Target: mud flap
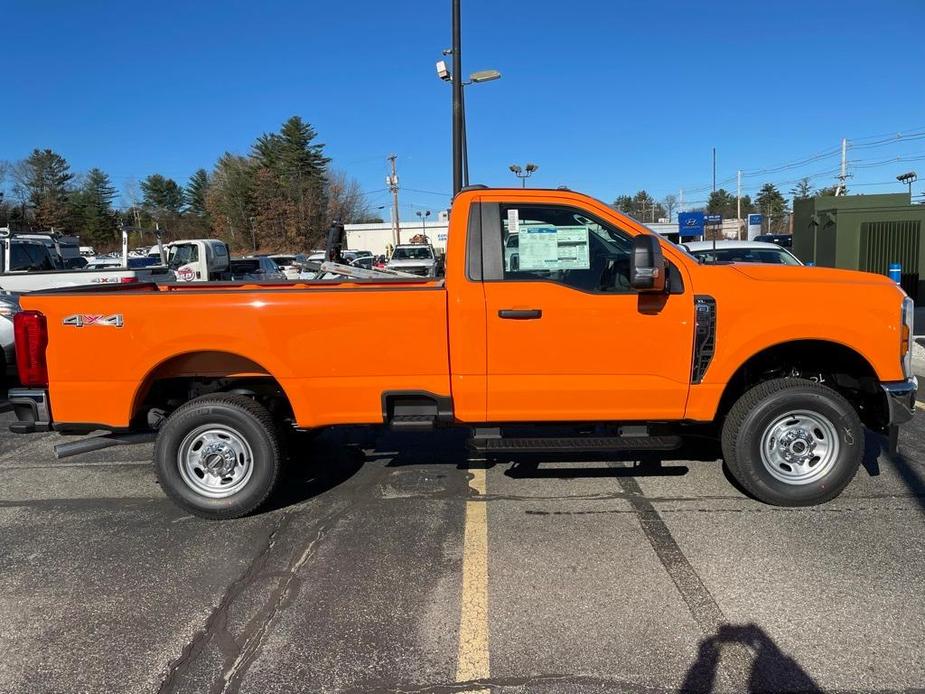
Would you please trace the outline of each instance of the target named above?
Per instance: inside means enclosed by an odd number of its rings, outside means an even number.
[[[887,432],[888,442],[888,455],[892,457],[898,454],[898,447],[899,425],[890,425]]]

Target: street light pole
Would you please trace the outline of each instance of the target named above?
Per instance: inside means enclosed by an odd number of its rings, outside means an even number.
[[[917,179],[917,174],[915,171],[911,171],[900,175],[896,177],[899,182],[904,183],[908,185],[908,190],[910,198],[910,204],[912,195],[911,191],[912,185]]]
[[[462,186],[465,187],[469,185],[468,145],[467,138],[466,109],[465,111],[465,82],[462,89],[460,90],[462,107],[461,110],[462,115],[461,134],[462,171]]]
[[[534,163],[527,163],[523,168],[516,164],[509,165],[509,170],[522,181],[522,188],[526,188],[526,179],[532,175],[539,167]]]
[[[421,219],[422,225],[422,234],[426,241],[426,218],[431,215],[431,210],[426,210],[422,211],[418,210],[420,211],[416,211],[416,215]]]
[[[463,131],[464,126],[463,113],[463,94],[461,48],[461,31],[460,0],[452,0],[452,44],[453,74],[452,87],[453,91],[452,100],[453,174],[453,193],[454,197],[463,187]]]

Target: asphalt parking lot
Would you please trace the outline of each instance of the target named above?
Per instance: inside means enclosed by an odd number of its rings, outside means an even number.
[[[461,431],[422,436],[344,432],[304,438],[282,492],[261,515],[233,522],[202,522],[174,508],[158,490],[150,464],[151,446],[116,448],[56,463],[51,450],[59,435],[0,436],[0,692],[186,692],[381,691],[644,692],[683,688],[695,690],[901,690],[925,686],[925,417],[920,416],[901,435],[901,457],[881,454],[882,439],[869,434],[866,463],[844,495],[821,508],[776,509],[748,499],[731,485],[709,446],[672,461],[552,460],[487,463],[466,460]],[[3,433],[11,414],[0,415]]]

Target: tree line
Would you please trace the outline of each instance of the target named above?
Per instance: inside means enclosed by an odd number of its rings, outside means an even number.
[[[791,211],[788,201],[777,187],[771,183],[765,183],[753,199],[748,195],[744,195],[737,201],[735,193],[722,188],[710,193],[706,206],[691,208],[691,211],[703,211],[708,214],[719,214],[725,219],[736,219],[740,209],[742,219],[753,213],[763,214],[770,233],[780,233],[787,230]],[[669,194],[660,201],[656,200],[644,189],[632,196],[626,195],[619,195],[612,204],[614,208],[629,215],[642,222],[655,222],[661,219],[671,219],[673,214],[678,208],[678,198]],[[810,179],[807,177],[799,180],[789,192],[796,199],[835,195],[836,186],[815,189],[811,184]]]
[[[0,225],[16,231],[54,231],[79,235],[84,245],[92,245],[99,251],[119,247],[123,228],[129,230],[133,245],[151,245],[154,241],[153,229],[160,228],[167,240],[208,236],[224,239],[235,251],[274,250],[304,251],[321,246],[330,221],[355,222],[382,221],[372,214],[357,181],[332,166],[312,125],[294,115],[278,131],[259,136],[245,155],[224,153],[209,171],[203,168],[194,172],[184,185],[157,172],[149,175],[139,182],[127,181],[122,197],[128,204],[115,206],[119,193],[110,176],[98,167],[76,175],[64,157],[50,149],[36,149],[20,162],[0,162]]]

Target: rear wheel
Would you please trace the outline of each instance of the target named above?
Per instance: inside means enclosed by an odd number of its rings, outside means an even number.
[[[864,449],[864,429],[853,406],[842,395],[828,387],[805,379],[787,378],[761,383],[745,393],[732,407],[723,425],[722,442],[724,457],[732,475],[747,491],[766,503],[783,506],[806,506],[826,502],[836,497],[852,480],[860,464]]]
[[[165,492],[177,505],[194,514],[209,519],[227,519],[242,516],[252,512],[265,502],[278,481],[282,458],[278,439],[272,417],[265,408],[246,396],[217,394],[200,397],[185,404],[172,413],[160,430],[155,445],[155,466],[158,479]]]

